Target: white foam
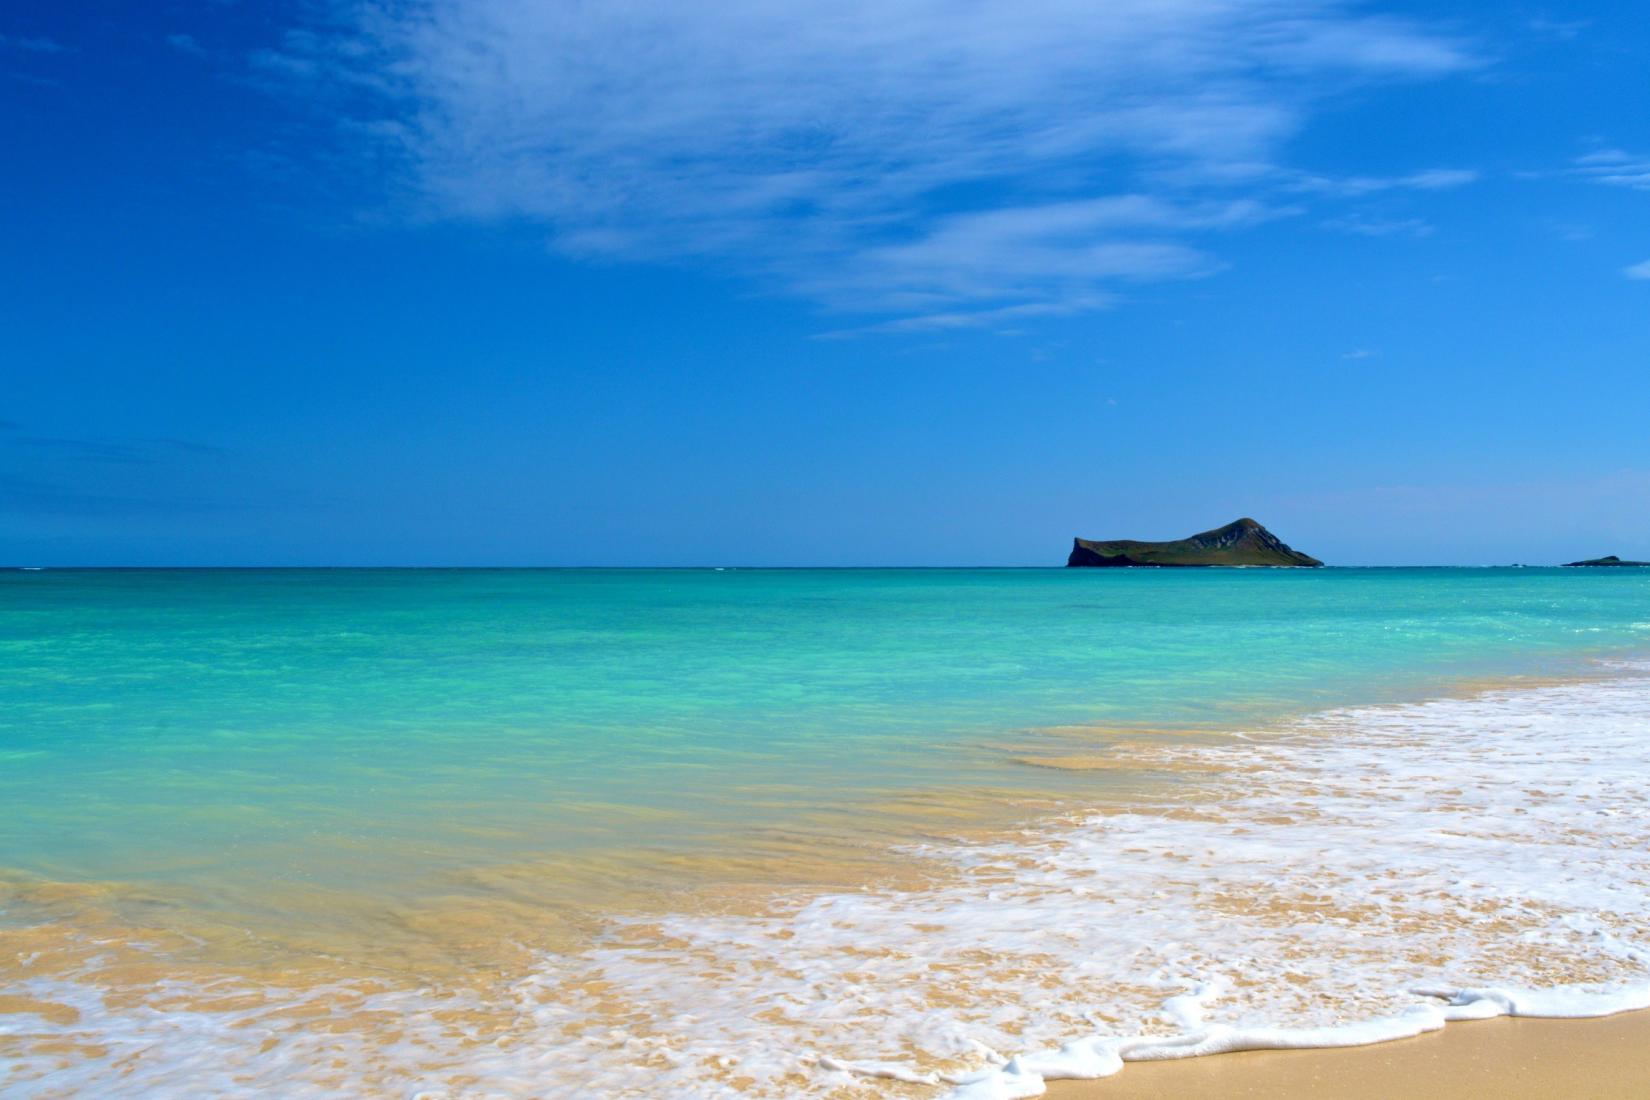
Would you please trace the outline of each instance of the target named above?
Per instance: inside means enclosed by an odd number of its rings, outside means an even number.
[[[761,915],[677,916],[619,927],[600,948],[556,959],[488,994],[419,991],[277,994],[266,1007],[183,1013],[154,1003],[111,1009],[88,987],[42,979],[24,991],[81,1008],[77,1025],[0,1015],[0,1027],[100,1041],[111,1053],[52,1070],[51,1087],[96,1094],[253,1094],[278,1082],[284,1095],[800,1096],[901,1086],[970,1100],[1038,1095],[1047,1079],[1107,1076],[1130,1062],[1260,1048],[1325,1047],[1376,1043],[1492,1015],[1588,1016],[1650,1006],[1650,825],[1650,679],[1628,666],[1617,679],[1336,713],[1215,745],[1163,744],[1154,765],[1188,765],[1161,803],[1072,818],[995,843],[928,846],[955,873],[922,892],[859,891],[790,900]],[[270,1010],[300,996],[320,1000],[339,1022],[373,1010],[403,1017],[407,1026],[392,1044],[375,1028],[321,1030]],[[43,1089],[46,1061],[21,1059],[0,1089],[24,1097]],[[453,1007],[492,1010],[486,1031],[432,1015]],[[460,1072],[485,1082],[481,1089],[451,1084]]]

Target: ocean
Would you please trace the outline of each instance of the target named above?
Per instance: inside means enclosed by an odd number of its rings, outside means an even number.
[[[1111,1073],[1126,1059],[1387,1037],[1495,1011],[1579,1014],[1650,1002],[1643,797],[1650,794],[1650,570],[1495,569],[1267,570],[52,570],[0,573],[0,1088],[5,1095],[578,1096],[1034,1095],[1044,1077]]]

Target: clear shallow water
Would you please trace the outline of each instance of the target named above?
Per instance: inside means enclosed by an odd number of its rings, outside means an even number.
[[[1230,727],[1348,703],[1414,696],[1456,677],[1555,670],[1571,659],[1650,638],[1650,571],[1438,570],[1216,571],[1010,570],[692,571],[58,571],[0,573],[0,814],[0,867],[57,880],[112,880],[187,888],[216,906],[269,907],[293,884],[414,898],[444,873],[508,860],[650,848],[688,853],[737,844],[753,832],[918,791],[1040,786],[1079,792],[1073,779],[1030,773],[996,746],[1034,740],[1038,728],[1070,724]]]
[[[1126,1059],[1390,1037],[1496,1011],[1583,1014],[1650,1004],[1650,841],[1640,809],[1650,794],[1650,665],[1632,659],[1650,635],[1650,571],[1507,570],[1264,571],[274,572],[0,574],[0,1092],[10,1095],[580,1096],[1032,1095],[1045,1076],[1112,1072]],[[604,917],[576,936],[544,936],[564,903]],[[1481,693],[1474,681],[1577,674],[1591,679]]]

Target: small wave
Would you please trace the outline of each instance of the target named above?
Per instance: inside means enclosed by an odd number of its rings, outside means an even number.
[[[12,1083],[23,1096],[41,1080],[91,1094],[167,1095],[206,1079],[218,1095],[251,1095],[276,1080],[287,1095],[681,1096],[724,1097],[876,1094],[892,1081],[917,1094],[984,1100],[1037,1095],[1048,1078],[1106,1076],[1134,1060],[1189,1057],[1242,1049],[1360,1045],[1434,1030],[1450,1021],[1505,1014],[1583,1016],[1650,1006],[1650,909],[1650,679],[1629,662],[1605,680],[1496,691],[1411,705],[1351,709],[1215,742],[1155,741],[1130,754],[1131,765],[1175,775],[1142,801],[981,842],[925,843],[918,854],[949,869],[922,889],[824,892],[620,922],[592,949],[542,959],[531,973],[464,990],[395,989],[369,983],[290,991],[226,983],[211,992],[172,985],[106,1002],[90,973],[25,980],[20,993],[67,1010],[0,1017],[31,1020]]]
[[[1562,987],[1540,990],[1515,989],[1413,990],[1416,995],[1436,998],[1442,1003],[1413,1005],[1394,1015],[1335,1026],[1309,1028],[1208,1026],[1170,1037],[1092,1038],[1067,1043],[1059,1049],[1017,1056],[1001,1065],[949,1079],[948,1100],[1011,1100],[1042,1095],[1049,1080],[1093,1080],[1121,1072],[1126,1062],[1168,1060],[1244,1051],[1330,1049],[1372,1045],[1438,1031],[1451,1022],[1509,1016],[1549,1018],[1593,1018],[1650,1007],[1650,983],[1619,987]]]

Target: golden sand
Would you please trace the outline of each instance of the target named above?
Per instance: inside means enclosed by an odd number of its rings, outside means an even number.
[[[1120,812],[1196,817],[1218,814],[1218,805],[1197,804],[1190,788],[1161,782],[1168,773],[1209,771],[1175,751],[1189,743],[1230,740],[1224,730],[1073,727],[1030,733],[1023,744],[988,748],[1028,768],[1026,788],[961,788],[848,805],[702,853],[633,851],[515,861],[451,872],[425,897],[369,902],[327,891],[287,899],[291,912],[273,928],[254,920],[231,927],[182,903],[124,883],[69,884],[0,876],[0,898],[36,922],[0,931],[0,979],[56,973],[92,977],[115,1002],[142,995],[161,978],[232,979],[274,989],[340,985],[325,997],[270,1011],[329,1017],[326,1025],[395,1040],[391,1022],[351,1007],[365,989],[436,981],[450,988],[503,986],[541,951],[575,949],[611,916],[689,911],[762,912],[781,890],[792,894],[856,887],[914,890],[942,871],[892,849],[923,837],[994,836],[1061,807],[1035,772],[1070,773],[1065,802],[1086,814]],[[1055,1100],[1172,1096],[1409,1096],[1446,1092],[1467,1097],[1650,1096],[1650,1012],[1596,1021],[1497,1021],[1452,1025],[1440,1033],[1374,1047],[1325,1051],[1257,1052],[1130,1066],[1113,1079],[1051,1086]],[[1322,902],[1314,897],[1223,898],[1234,911],[1261,907],[1287,923]],[[0,997],[0,1016],[30,1013],[60,1025],[73,1025],[73,1006]],[[975,996],[966,972],[934,968],[934,1003]],[[509,1022],[479,1009],[453,1015],[454,1031],[502,1034]],[[13,1043],[73,1059],[97,1056],[92,1046],[53,1048],[63,1040],[24,1034]],[[618,1000],[596,1007],[640,1035],[649,1029],[631,1007]],[[679,949],[644,922],[623,935],[666,951]],[[192,1009],[252,1009],[258,1006],[196,993]],[[737,1087],[738,1070],[707,1067],[708,1078]],[[1525,681],[1473,684],[1474,692],[1534,686]],[[932,1091],[889,1085],[889,1096],[932,1095]]]
[[[1088,1082],[1052,1082],[1047,1100],[1198,1100],[1202,1098],[1335,1098],[1339,1100],[1392,1100],[1411,1097],[1494,1098],[1498,1100],[1642,1100],[1650,1095],[1650,1010],[1588,1020],[1509,1018],[1451,1024],[1442,1030],[1413,1038],[1359,1048],[1244,1052],[1175,1061],[1130,1063],[1114,1077]]]

